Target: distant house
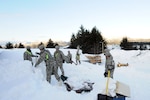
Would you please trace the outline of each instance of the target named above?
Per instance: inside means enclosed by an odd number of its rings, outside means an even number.
[[[131,46],[132,44],[132,48],[135,50],[150,50],[150,42],[128,42]]]

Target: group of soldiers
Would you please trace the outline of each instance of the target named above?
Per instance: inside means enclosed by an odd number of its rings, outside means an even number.
[[[56,47],[55,45],[56,52],[55,50],[54,55],[53,57],[49,50],[46,50],[43,44],[41,45],[38,46],[38,47],[40,51],[39,53],[35,53],[39,55],[39,57],[34,66],[33,64],[32,57],[38,57],[37,55],[33,55],[31,50],[30,46],[28,46],[26,47],[26,51],[24,53],[24,60],[28,60],[31,61],[32,65],[35,67],[37,67],[40,63],[44,61],[46,66],[46,79],[50,84],[51,82],[51,75],[55,75],[55,77],[58,81],[59,85],[61,85],[62,84],[60,76],[58,74],[58,68],[60,68],[62,74],[60,74],[64,76],[65,75],[63,67],[63,62],[66,61],[68,63],[72,63],[70,64],[75,63],[77,65],[78,60],[80,63],[80,57],[78,53],[76,54],[78,54],[76,58],[77,58],[76,61],[76,63],[72,61],[72,53],[71,55],[70,51],[68,51],[68,55],[66,56],[65,57],[64,53],[60,50],[58,44]]]
[[[39,55],[39,57],[35,64],[33,65],[32,57],[38,57],[37,55],[33,55],[31,50],[29,46],[26,47],[27,50],[24,53],[24,60],[28,60],[31,61],[32,65],[35,67],[37,67],[40,63],[44,61],[46,66],[46,79],[50,84],[51,82],[51,75],[55,75],[55,77],[58,81],[58,84],[61,85],[62,83],[60,76],[58,74],[58,69],[59,67],[63,76],[65,75],[63,67],[63,63],[64,61],[68,63],[73,63],[77,65],[77,64],[81,64],[80,59],[79,49],[78,51],[77,49],[76,58],[76,63],[72,61],[72,55],[69,50],[67,56],[63,55],[65,54],[60,50],[58,45],[56,46],[55,47],[56,51],[54,52],[54,56],[51,56],[53,55],[49,52],[50,51],[45,49],[44,45],[39,45],[38,47],[40,51],[39,53],[35,53]],[[113,75],[115,67],[115,63],[113,59],[113,57],[108,49],[107,48],[104,52],[105,58],[106,56],[105,69],[104,76],[107,77],[108,77],[108,71],[110,71],[110,77],[113,78]]]

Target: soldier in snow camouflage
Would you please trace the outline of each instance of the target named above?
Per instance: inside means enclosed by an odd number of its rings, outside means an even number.
[[[105,71],[104,76],[107,77],[108,71],[109,69],[110,73],[110,77],[113,78],[113,75],[115,67],[115,63],[113,59],[113,57],[108,49],[107,48],[104,52],[104,54],[106,58],[105,67]]]
[[[24,53],[24,60],[28,60],[31,61],[32,65],[33,65],[32,57],[39,57],[37,56],[32,54],[32,52],[29,45],[28,47],[27,45],[26,50]]]
[[[46,67],[46,79],[50,84],[51,82],[51,77],[52,73],[53,73],[58,81],[59,83],[61,80],[57,72],[56,61],[55,63],[54,59],[51,54],[48,50],[45,50],[44,45],[40,45],[39,48],[41,52],[39,53],[40,57],[36,63],[35,66],[36,68],[38,64],[39,65],[42,61],[45,61]]]
[[[59,50],[59,46],[57,46],[59,45],[55,46],[56,50],[54,53],[54,58],[56,62],[57,69],[58,71],[58,67],[59,67],[62,73],[62,75],[64,75],[63,62],[63,60],[64,62],[66,58],[65,57],[65,56],[61,50]]]

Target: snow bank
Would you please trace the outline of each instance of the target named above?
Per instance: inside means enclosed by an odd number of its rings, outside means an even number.
[[[23,53],[26,49],[14,49],[10,50],[0,49],[0,80],[1,78],[0,85],[0,100],[55,100],[61,100],[59,99],[68,100],[96,100],[98,92],[99,93],[101,93],[106,85],[106,81],[103,75],[104,71],[105,62],[105,58],[103,54],[101,54],[102,59],[102,63],[100,64],[92,64],[88,62],[84,61],[87,60],[84,54],[80,51],[81,55],[81,64],[79,65],[70,64],[64,63],[64,67],[65,73],[70,79],[73,85],[76,87],[80,86],[83,81],[90,81],[96,83],[93,85],[93,89],[91,92],[87,93],[78,94],[73,91],[70,92],[66,91],[66,89],[64,85],[60,86],[58,86],[57,81],[53,75],[52,78],[52,82],[50,85],[45,79],[45,66],[44,62],[40,64],[37,68],[34,69],[36,73],[33,73],[32,67],[30,62],[28,61],[24,61],[23,58]],[[123,67],[115,68],[114,76],[114,80],[116,80],[122,82],[130,86],[131,92],[131,98],[126,98],[126,100],[148,100],[148,98],[150,98],[149,92],[150,88],[150,72],[149,74],[150,69],[149,64],[150,66],[149,56],[150,58],[150,51],[141,51],[137,50],[137,51],[132,50],[130,51],[126,51],[118,49],[113,49],[109,52],[111,52],[113,56],[116,63],[117,64],[118,62],[125,63],[129,63],[129,67]],[[73,57],[74,62],[75,61],[75,57],[76,51],[75,49],[60,49],[65,53],[63,54],[67,55],[68,50],[72,53]],[[39,52],[39,50],[37,49],[32,49],[32,53]],[[52,54],[54,53],[55,49],[49,49]],[[37,59],[34,58],[33,61],[35,62]],[[59,76],[60,74],[60,69],[59,71]]]

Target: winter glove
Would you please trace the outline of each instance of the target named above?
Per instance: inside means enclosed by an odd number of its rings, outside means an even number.
[[[107,77],[108,76],[108,72],[104,72],[104,77]]]

